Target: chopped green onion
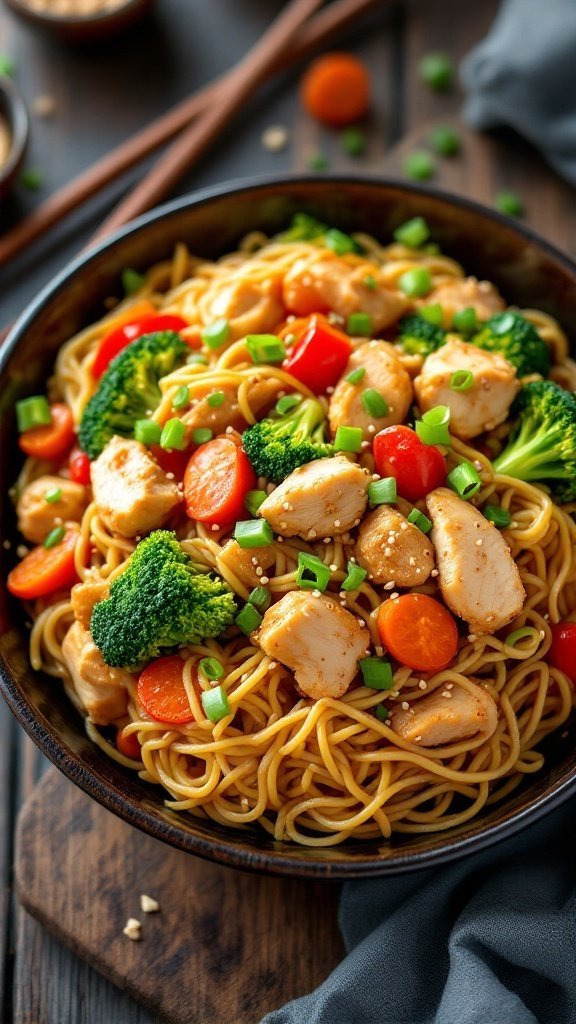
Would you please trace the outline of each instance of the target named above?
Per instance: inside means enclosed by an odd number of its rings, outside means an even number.
[[[23,187],[30,191],[36,191],[40,189],[44,181],[44,174],[37,168],[29,168],[24,170],[20,178],[20,182]]]
[[[367,570],[352,561],[348,561],[347,568],[347,575],[342,584],[342,589],[348,592],[356,590],[363,582],[367,575]]]
[[[419,70],[420,76],[424,83],[429,86],[432,90],[439,92],[444,92],[449,90],[453,84],[454,74],[454,66],[452,60],[443,53],[438,52],[425,55],[421,60],[419,66]]]
[[[362,380],[365,375],[366,371],[365,367],[360,367],[347,374],[346,379],[349,383],[356,385]]]
[[[186,426],[184,422],[178,418],[172,418],[166,422],[162,430],[160,440],[160,446],[164,449],[184,450],[187,446],[186,437]]]
[[[57,526],[50,531],[46,537],[43,543],[44,548],[49,549],[55,547],[61,542],[65,535],[65,528],[62,526]]]
[[[386,477],[368,484],[368,495],[369,503],[374,506],[385,504],[394,504],[397,500],[397,485],[396,478],[392,477]]]
[[[6,55],[0,55],[0,76],[12,77],[14,74],[16,69],[16,65],[14,61],[10,56]]]
[[[225,318],[221,318],[210,324],[205,326],[201,333],[202,341],[211,349],[216,349],[222,346],[228,340],[230,332],[230,326],[229,321]]]
[[[276,412],[281,415],[288,413],[301,403],[303,397],[299,394],[283,395],[277,402],[275,408]]]
[[[414,508],[407,518],[408,522],[420,529],[424,534],[428,534],[432,528],[432,522],[422,513],[416,508]]]
[[[226,397],[224,392],[221,390],[217,390],[208,395],[207,398],[208,405],[213,408],[219,407],[223,405]]]
[[[342,134],[340,140],[344,151],[349,155],[355,157],[361,156],[364,152],[366,148],[366,136],[364,130],[353,126],[346,129]]]
[[[248,335],[246,339],[246,346],[253,363],[281,363],[286,356],[286,351],[284,343],[282,339],[272,334]]]
[[[32,396],[16,402],[16,411],[18,430],[21,433],[42,426],[49,426],[52,422],[52,416],[49,404],[45,396]]]
[[[206,356],[202,353],[198,353],[194,352],[187,356],[186,361],[186,365],[208,365],[208,360]]]
[[[391,664],[383,658],[374,656],[363,658],[358,662],[363,678],[364,686],[378,690],[391,689],[393,685],[393,672]]]
[[[260,626],[262,621],[262,616],[252,603],[247,603],[241,610],[235,618],[235,623],[242,632],[248,635]]]
[[[324,244],[338,255],[342,255],[357,251],[357,246],[353,239],[348,235],[336,228],[331,228],[325,234],[323,238]]]
[[[417,216],[402,224],[393,232],[393,236],[396,241],[410,248],[418,248],[428,240],[430,233],[428,225],[423,217]]]
[[[259,508],[266,499],[268,495],[264,490],[251,490],[246,495],[244,502],[244,506],[251,515],[256,516]]]
[[[507,636],[504,641],[505,645],[512,647],[515,647],[520,640],[527,638],[535,639],[539,638],[537,630],[533,627],[525,626],[514,631]]]
[[[134,427],[134,436],[136,440],[145,445],[159,444],[161,439],[162,429],[159,424],[151,420],[146,419],[136,420]]]
[[[231,711],[226,693],[221,685],[202,692],[201,697],[201,702],[206,716],[211,722],[216,723],[231,714]]]
[[[443,307],[438,303],[429,305],[422,306],[419,311],[422,318],[436,326],[439,326],[443,325],[444,315]]]
[[[224,669],[221,663],[216,658],[206,657],[201,659],[198,666],[208,680],[219,680],[224,674]]]
[[[248,598],[248,602],[255,607],[258,611],[263,612],[267,610],[271,603],[271,594],[264,586],[258,586],[251,591]]]
[[[448,427],[450,422],[450,410],[448,406],[438,405],[422,414],[422,418],[415,423],[415,429],[418,436],[423,443],[429,445],[451,445],[450,436]]]
[[[363,391],[361,398],[362,405],[366,412],[371,416],[378,418],[386,416],[389,411],[389,407],[387,402],[383,395],[376,389],[372,388],[368,388]]]
[[[318,153],[310,156],[308,160],[308,167],[311,171],[318,172],[325,171],[329,166],[329,161],[325,155]]]
[[[481,479],[476,469],[470,462],[464,461],[453,469],[448,475],[447,480],[452,489],[461,497],[466,500],[473,497],[480,489],[482,485]]]
[[[470,390],[474,385],[474,374],[469,370],[460,369],[456,371],[451,375],[450,382],[450,389],[457,392],[464,392]]]
[[[433,174],[435,170],[435,166],[434,161],[430,154],[425,151],[415,151],[407,156],[404,161],[404,171],[407,177],[414,180],[425,180],[430,178]]]
[[[432,288],[432,280],[429,270],[425,267],[414,267],[401,275],[398,281],[399,288],[409,297],[418,297],[428,294]]]
[[[372,291],[376,291],[378,286],[375,277],[369,274],[364,277],[362,284],[369,290]]]
[[[478,326],[478,321],[476,311],[474,307],[468,307],[455,313],[452,319],[452,327],[456,330],[464,334],[471,334],[477,330]]]
[[[273,541],[273,532],[271,527],[267,521],[262,519],[257,520],[237,521],[234,531],[234,538],[242,549],[264,546],[269,546]]]
[[[209,428],[195,428],[192,433],[192,439],[195,444],[201,445],[206,443],[213,438],[213,431]]]
[[[521,217],[524,212],[524,204],[518,195],[511,191],[503,191],[496,196],[495,203],[496,209],[503,214],[514,217]]]
[[[143,286],[145,282],[145,278],[143,275],[132,268],[128,267],[122,271],[121,278],[122,286],[126,295],[131,295],[140,290]]]
[[[347,322],[347,333],[354,336],[372,337],[372,319],[368,314],[361,312],[356,312],[349,315]]]
[[[317,556],[303,552],[299,552],[298,557],[298,567],[296,579],[297,584],[303,589],[317,590],[324,591],[329,584],[331,573],[329,567],[324,564]]]
[[[177,410],[188,408],[190,401],[189,388],[185,385],[181,385],[176,391],[172,399],[172,407]]]
[[[384,722],[389,718],[389,713],[382,703],[376,706],[376,710],[375,712],[376,716],[379,721]]]
[[[424,246],[422,251],[428,255],[437,255],[441,253],[441,247],[436,243],[429,243]]]
[[[484,507],[483,512],[485,518],[492,522],[496,527],[503,528],[510,526],[511,522],[511,516],[508,510],[498,506],[488,504]]]
[[[500,315],[495,318],[495,322],[490,328],[493,334],[497,336],[504,336],[510,331],[514,329],[516,321],[513,313],[508,312]]]
[[[450,127],[439,125],[432,130],[428,137],[428,141],[432,149],[442,156],[455,156],[460,150],[461,146],[460,139],[456,131]]]
[[[45,501],[50,504],[59,502],[62,496],[62,489],[59,487],[55,487],[48,489],[45,493]]]
[[[360,452],[362,444],[363,436],[362,428],[342,425],[337,428],[334,440],[334,447],[337,451]]]

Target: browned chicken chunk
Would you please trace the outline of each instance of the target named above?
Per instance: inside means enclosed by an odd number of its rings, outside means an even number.
[[[242,277],[225,284],[220,279],[213,295],[208,294],[209,320],[228,319],[231,340],[240,339],[251,333],[264,333],[273,331],[284,315],[284,309],[279,296],[279,283],[271,279],[256,281]]]
[[[350,357],[345,373],[336,386],[329,405],[329,419],[331,431],[334,436],[339,426],[343,425],[363,428],[364,439],[369,439],[372,434],[390,425],[401,423],[407,415],[413,396],[411,378],[401,362],[394,347],[387,342],[372,341],[358,347]],[[385,400],[387,411],[383,416],[376,416],[367,411],[363,402],[363,394],[368,389],[374,389]],[[347,379],[349,372],[360,368],[366,371],[358,384],[352,384]],[[369,431],[371,425],[374,429]]]
[[[258,514],[268,521],[276,533],[286,537],[297,535],[307,538],[336,536],[345,533],[359,522],[366,508],[369,477],[364,470],[343,456],[336,456],[321,459],[305,464],[294,471],[268,496],[259,509]]]
[[[109,583],[100,577],[97,568],[88,571],[83,581],[72,587],[71,594],[71,603],[75,618],[85,629],[89,629],[93,608],[99,602],[107,598],[109,589]]]
[[[17,503],[18,529],[27,540],[35,544],[41,544],[54,525],[54,520],[58,518],[64,523],[69,522],[79,523],[87,505],[87,492],[84,486],[62,477],[47,475],[38,478],[30,483],[22,490]],[[45,495],[51,491],[59,491],[60,495],[56,501],[47,502]]]
[[[257,547],[244,550],[235,540],[231,539],[223,547],[217,563],[217,569],[228,581],[230,574],[235,575],[246,587],[254,587],[259,585],[261,576],[275,563],[275,557],[274,547]],[[261,573],[257,573],[256,569],[261,569]]]
[[[283,292],[284,302],[289,311],[303,317],[317,311],[332,311],[346,319],[354,312],[364,312],[370,316],[374,335],[398,320],[408,307],[408,303],[404,295],[398,290],[392,290],[384,280],[380,270],[374,265],[351,266],[348,262],[335,255],[333,257],[323,256],[312,261],[308,259],[296,261],[284,277]],[[371,276],[376,284],[376,288],[366,285],[366,277]]]
[[[407,710],[395,708],[390,717],[391,728],[405,740],[423,747],[432,747],[456,743],[478,735],[482,740],[489,739],[496,730],[498,719],[497,705],[489,693],[480,685],[474,684],[472,691],[455,683],[451,689],[440,687],[427,696],[415,700]]]
[[[474,276],[463,278],[455,277],[442,282],[422,299],[421,305],[441,304],[444,314],[444,327],[450,327],[455,313],[470,307],[474,308],[478,319],[482,321],[488,320],[493,315],[505,309],[505,303],[492,283],[485,281],[479,281]]]
[[[106,725],[126,715],[128,698],[126,686],[133,680],[131,674],[122,669],[109,667],[104,661],[89,632],[78,622],[74,622],[65,635],[62,645],[62,650],[71,679],[79,704],[94,723],[101,725]]]
[[[174,480],[169,479],[142,443],[114,436],[101,454],[92,464],[92,481],[94,497],[102,520],[112,532],[128,537],[145,534],[163,525],[170,514],[183,499]]]
[[[434,559],[432,541],[418,527],[408,522],[402,513],[388,505],[382,505],[373,511],[363,520],[358,532],[355,553],[358,563],[368,571],[370,580],[377,584],[393,581],[397,587],[410,587],[422,585],[429,577],[434,565]]]

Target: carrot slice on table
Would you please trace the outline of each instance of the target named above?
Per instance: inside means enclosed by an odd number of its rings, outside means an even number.
[[[56,459],[67,453],[75,438],[72,412],[65,403],[55,403],[50,406],[52,421],[48,426],[36,427],[21,434],[19,438],[19,446],[26,455],[41,459]]]
[[[370,104],[370,81],[366,68],[357,58],[345,53],[329,53],[312,62],[301,82],[301,97],[303,105],[310,115],[323,123],[334,126],[341,126],[353,123],[365,115]]]
[[[248,492],[256,487],[257,479],[246,453],[230,437],[218,437],[200,446],[189,460],[184,477],[184,492],[187,516],[196,520],[221,525],[228,525],[245,516],[244,500]]]
[[[183,678],[184,663],[179,655],[170,655],[156,660],[148,665],[140,675],[137,686],[138,700],[146,712],[153,718],[159,721],[171,724],[184,724],[194,720],[184,685]]]
[[[455,620],[448,610],[435,599],[423,594],[407,594],[388,600],[380,606],[377,622],[378,632],[382,643],[393,657],[404,665],[423,672],[436,672],[446,667],[456,654],[458,645],[458,633]]]
[[[75,568],[74,553],[79,531],[75,529],[69,529],[61,541],[53,547],[47,549],[42,545],[35,547],[25,557],[9,574],[7,584],[9,592],[22,600],[29,600],[48,595],[60,589],[67,589],[78,580]]]

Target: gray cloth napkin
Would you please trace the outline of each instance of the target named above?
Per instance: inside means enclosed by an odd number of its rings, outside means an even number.
[[[461,67],[461,77],[468,94],[463,113],[471,127],[481,130],[504,126],[511,127],[540,149],[547,161],[571,183],[576,184],[576,0],[507,0],[502,5],[489,33],[467,56]]]

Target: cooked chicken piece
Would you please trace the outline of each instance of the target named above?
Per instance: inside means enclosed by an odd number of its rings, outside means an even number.
[[[106,665],[89,632],[78,622],[74,622],[65,635],[62,645],[62,649],[78,701],[91,720],[98,725],[106,725],[126,715],[128,699],[126,686],[133,681],[133,676],[124,670]]]
[[[518,568],[502,535],[497,528],[474,507],[447,488],[438,488],[430,493],[426,500],[429,513],[433,523],[431,538],[435,548],[439,575],[438,580],[443,599],[451,610],[467,622],[474,633],[492,633],[510,622],[522,609],[526,596]]]
[[[284,308],[279,296],[279,282],[270,278],[258,282],[241,278],[227,285],[217,280],[213,297],[206,296],[209,312],[208,321],[224,318],[229,321],[231,340],[237,340],[251,333],[264,333],[273,331],[284,316]]]
[[[496,730],[498,719],[497,705],[485,688],[475,684],[473,693],[463,686],[456,684],[450,690],[440,687],[427,696],[415,700],[407,711],[397,707],[390,716],[390,727],[405,740],[427,748],[456,743],[478,735],[483,740],[489,739]]]
[[[317,537],[331,537],[343,534],[358,524],[366,508],[369,477],[365,471],[342,455],[320,459],[306,464],[294,471],[267,497],[258,510],[258,514],[268,521],[276,533],[286,537],[297,535],[310,539]]]
[[[419,528],[412,524],[398,511],[388,505],[382,505],[370,513],[361,523],[355,548],[355,555],[359,564],[368,571],[370,580],[377,584],[394,581],[396,586],[401,588],[418,586],[424,583],[429,577],[434,565],[432,542]]]
[[[233,384],[219,384],[217,388],[211,384],[200,391],[196,386],[190,411],[182,417],[190,433],[197,428],[210,428],[215,436],[224,433],[229,425],[238,432],[243,430],[249,425],[241,412],[238,402],[238,387]],[[285,386],[281,380],[271,378],[256,380],[247,387],[247,398],[255,417],[260,418],[268,412]],[[223,391],[225,398],[221,405],[212,408],[208,401],[208,396],[216,390]]]
[[[441,283],[424,297],[419,304],[424,305],[441,304],[444,314],[444,327],[450,327],[455,313],[470,307],[474,308],[478,319],[484,321],[506,308],[504,301],[493,284],[487,281],[479,281],[473,276],[465,278],[451,278]]]
[[[94,497],[103,521],[110,530],[125,537],[133,537],[147,533],[163,525],[174,508],[183,500],[174,481],[168,479],[165,473],[141,442],[114,436],[92,466],[92,482]]]
[[[408,307],[408,301],[400,291],[392,290],[384,281],[380,269],[372,264],[352,266],[344,260],[335,255],[320,258],[311,263],[308,259],[296,261],[284,277],[283,292],[284,303],[290,312],[303,317],[313,312],[332,311],[345,318],[356,312],[363,312],[370,316],[374,335],[399,319]],[[376,283],[376,288],[365,285],[367,277],[373,278]]]
[[[217,561],[217,569],[228,582],[230,573],[234,575],[246,586],[252,588],[259,585],[261,576],[275,563],[275,557],[274,547],[257,547],[244,550],[235,540],[231,539],[225,544]],[[259,567],[263,571],[260,573],[255,572]]]
[[[97,568],[88,571],[83,581],[72,587],[71,594],[71,603],[75,618],[85,629],[89,629],[92,612],[94,605],[108,597],[109,583],[100,577]]]
[[[87,505],[86,488],[82,485],[58,476],[47,475],[38,478],[30,483],[22,490],[17,503],[18,529],[27,540],[35,544],[41,544],[55,524],[55,519],[59,519],[63,522],[79,522]],[[59,489],[62,494],[56,502],[49,502],[45,499],[47,492]]]
[[[339,426],[344,425],[363,428],[364,439],[369,439],[373,433],[391,425],[400,423],[405,419],[411,404],[413,395],[410,377],[400,361],[393,346],[386,342],[372,341],[362,345],[351,355],[345,372],[336,386],[329,405],[329,419],[331,431],[334,436]],[[387,403],[388,411],[384,416],[373,416],[365,408],[361,399],[365,389],[375,389]],[[360,368],[366,370],[359,384],[351,384],[346,377],[352,371]],[[376,430],[368,431],[370,425]]]
[[[438,405],[447,405],[450,410],[450,432],[463,439],[470,439],[497,426],[507,418],[510,406],[521,386],[516,375],[516,370],[501,354],[484,351],[469,343],[464,342],[452,337],[445,345],[426,358],[420,375],[414,380],[414,388],[420,409],[424,412]],[[470,371],[473,375],[473,384],[468,390],[459,392],[452,389],[450,383],[453,374],[459,370]]]
[[[345,693],[358,670],[357,661],[366,654],[370,640],[367,629],[361,627],[357,618],[341,606],[336,598],[326,594],[315,595],[301,590],[288,593],[265,613],[261,626],[252,636],[268,656],[279,660],[294,672],[297,684],[305,695],[315,700],[324,697],[339,698]]]

